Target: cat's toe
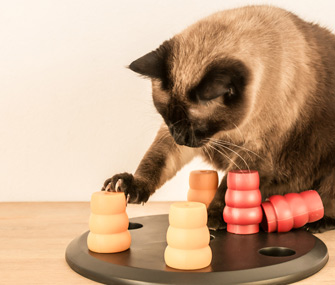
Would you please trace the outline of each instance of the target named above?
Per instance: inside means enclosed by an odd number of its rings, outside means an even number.
[[[208,214],[208,220],[207,225],[210,230],[222,230],[226,228],[226,224],[223,219],[222,210],[220,214],[220,211],[215,212],[209,211]]]
[[[106,180],[102,189],[103,190],[113,191],[118,192],[124,192],[126,196],[129,203],[139,203],[146,202],[149,198],[151,193],[148,188],[146,183],[140,179],[136,178],[131,174],[127,173],[120,173],[122,174],[117,174],[110,178]]]
[[[119,173],[121,174],[117,174],[110,178],[105,181],[103,187],[102,186],[102,191],[122,192],[124,192],[127,198],[131,191],[130,189],[133,189],[133,181],[134,179],[132,174],[126,173]]]
[[[333,230],[335,229],[335,219],[326,216],[324,217],[318,221],[311,223],[306,224],[303,228],[309,232],[314,234],[315,233],[322,233],[326,231]]]

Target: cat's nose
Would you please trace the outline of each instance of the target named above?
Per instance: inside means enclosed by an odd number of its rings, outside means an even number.
[[[176,134],[175,139],[176,142],[181,145],[192,146],[192,144],[190,138],[191,137],[189,133],[190,132],[180,132],[182,133],[177,134],[179,133]]]
[[[192,137],[191,130],[179,129],[174,126],[170,126],[172,127],[169,127],[170,132],[174,139],[176,143],[180,145],[184,145],[192,147],[195,142],[195,140],[192,140]]]
[[[184,145],[185,145],[186,141],[185,134],[185,130],[184,130],[181,128],[179,128],[172,124],[173,125],[169,125],[169,131],[172,136],[177,144]]]

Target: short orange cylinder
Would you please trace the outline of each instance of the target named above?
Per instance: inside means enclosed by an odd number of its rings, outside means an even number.
[[[218,185],[218,176],[217,171],[213,170],[196,170],[191,172],[189,178],[189,182],[190,188],[194,189],[203,190],[216,190]]]
[[[198,170],[190,172],[189,181],[190,188],[188,192],[187,199],[188,201],[197,202],[202,202],[208,207],[215,195],[217,190],[218,184],[218,175],[216,171],[212,170]]]
[[[199,190],[189,189],[187,196],[187,200],[189,201],[196,202],[200,202],[205,204],[207,209],[213,199],[216,193],[216,190]]]

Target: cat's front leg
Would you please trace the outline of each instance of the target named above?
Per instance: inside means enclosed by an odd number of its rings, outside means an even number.
[[[117,174],[106,180],[102,190],[105,190],[107,187],[114,191],[122,191],[127,195],[129,203],[139,203],[146,202],[152,194],[168,180],[172,178],[177,172],[197,154],[197,150],[189,147],[177,145],[164,124],[160,129],[153,143],[142,159],[134,175],[127,173],[123,173]]]
[[[225,196],[227,189],[227,175],[225,175],[222,179],[220,184],[214,197],[208,208],[208,221],[207,225],[209,229],[216,230],[224,229],[226,228],[226,224],[223,219],[223,211],[225,204]]]

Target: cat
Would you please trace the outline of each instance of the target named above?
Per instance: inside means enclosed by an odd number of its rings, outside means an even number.
[[[312,232],[321,232],[335,228],[335,35],[316,24],[306,22],[290,12],[271,6],[248,6],[216,13],[197,22],[165,42],[157,49],[132,62],[128,67],[133,71],[152,80],[153,103],[164,121],[154,141],[140,163],[134,175],[127,173],[117,174],[105,181],[103,189],[109,188],[124,191],[131,203],[142,203],[147,201],[152,194],[196,156],[200,156],[218,170],[226,172],[236,169],[253,169],[259,172],[262,197],[314,189],[320,194],[325,208],[325,215],[322,220],[307,225],[307,229]],[[208,227],[216,230],[226,228],[222,216],[228,176],[224,176],[208,209]]]

